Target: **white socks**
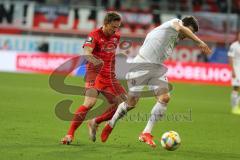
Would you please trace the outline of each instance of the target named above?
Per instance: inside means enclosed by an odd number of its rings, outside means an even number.
[[[163,117],[167,109],[167,107],[165,103],[163,103],[157,102],[153,108],[152,107],[151,115],[145,128],[143,132],[144,133],[151,133],[153,127],[155,123]],[[109,122],[109,125],[113,128],[118,120],[124,116],[127,112],[129,107],[127,103],[123,102],[120,104],[119,104],[118,108],[112,118]]]
[[[151,115],[145,128],[143,132],[144,133],[151,133],[153,127],[155,123],[163,117],[165,112],[166,112],[167,107],[166,104],[158,102],[157,102],[153,108],[152,107]]]
[[[124,116],[127,112],[128,106],[128,104],[124,102],[121,102],[123,103],[119,104],[117,109],[111,120],[109,121],[109,125],[113,128],[115,125],[117,121],[118,120]]]
[[[238,93],[237,91],[232,91],[231,96],[231,103],[233,109],[235,107],[238,106],[239,102]]]

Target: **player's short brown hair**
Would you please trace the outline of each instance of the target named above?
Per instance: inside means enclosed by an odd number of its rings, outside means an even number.
[[[185,17],[182,19],[183,25],[187,27],[190,26],[194,29],[194,32],[196,32],[200,29],[199,28],[198,22],[196,18],[192,16],[189,16]]]
[[[104,24],[108,24],[114,21],[121,21],[121,16],[116,12],[108,12],[105,17],[104,20]]]

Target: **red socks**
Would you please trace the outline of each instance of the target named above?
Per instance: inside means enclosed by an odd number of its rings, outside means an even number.
[[[110,107],[102,114],[96,117],[95,120],[96,123],[99,124],[104,121],[110,120],[116,111],[117,109],[117,105],[113,104],[115,105],[108,106]]]
[[[70,135],[72,135],[74,138],[74,134],[77,128],[81,125],[85,118],[88,112],[89,108],[86,107],[82,105],[76,110],[74,117],[72,121],[69,129],[67,134]],[[111,105],[104,113],[99,116],[95,118],[95,122],[98,124],[99,124],[104,121],[110,120],[116,111],[117,110],[117,106],[115,105]]]
[[[89,109],[90,108],[84,107],[86,106],[81,105],[76,111],[73,119],[71,123],[70,129],[68,131],[68,135],[70,135],[74,136],[74,134],[76,130],[81,124],[84,120]]]

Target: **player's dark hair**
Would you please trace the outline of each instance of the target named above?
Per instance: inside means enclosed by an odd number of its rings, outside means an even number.
[[[198,22],[196,18],[192,16],[189,16],[185,17],[182,19],[183,25],[187,27],[190,26],[194,29],[194,32],[196,32],[200,29],[199,28]]]
[[[116,12],[108,12],[105,17],[104,20],[104,24],[108,24],[114,21],[121,21],[121,16]]]

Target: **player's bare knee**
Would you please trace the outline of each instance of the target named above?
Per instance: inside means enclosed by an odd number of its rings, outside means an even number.
[[[166,104],[170,101],[170,94],[164,94],[160,96],[159,95],[158,101],[163,103],[167,103]]]
[[[128,101],[127,102],[127,103],[130,109],[131,108],[135,107],[136,103],[137,104],[136,100],[130,100]]]
[[[96,89],[90,88],[92,89],[88,89],[85,94],[85,97],[83,105],[88,108],[92,108],[96,103],[97,101],[96,97],[98,96],[98,93]]]
[[[96,101],[96,98],[89,97],[85,97],[85,99],[83,105],[88,108],[92,108],[96,103],[97,99]]]
[[[128,97],[127,102],[129,106],[129,108],[134,108],[136,105],[139,99],[139,97],[129,96],[129,99]]]

